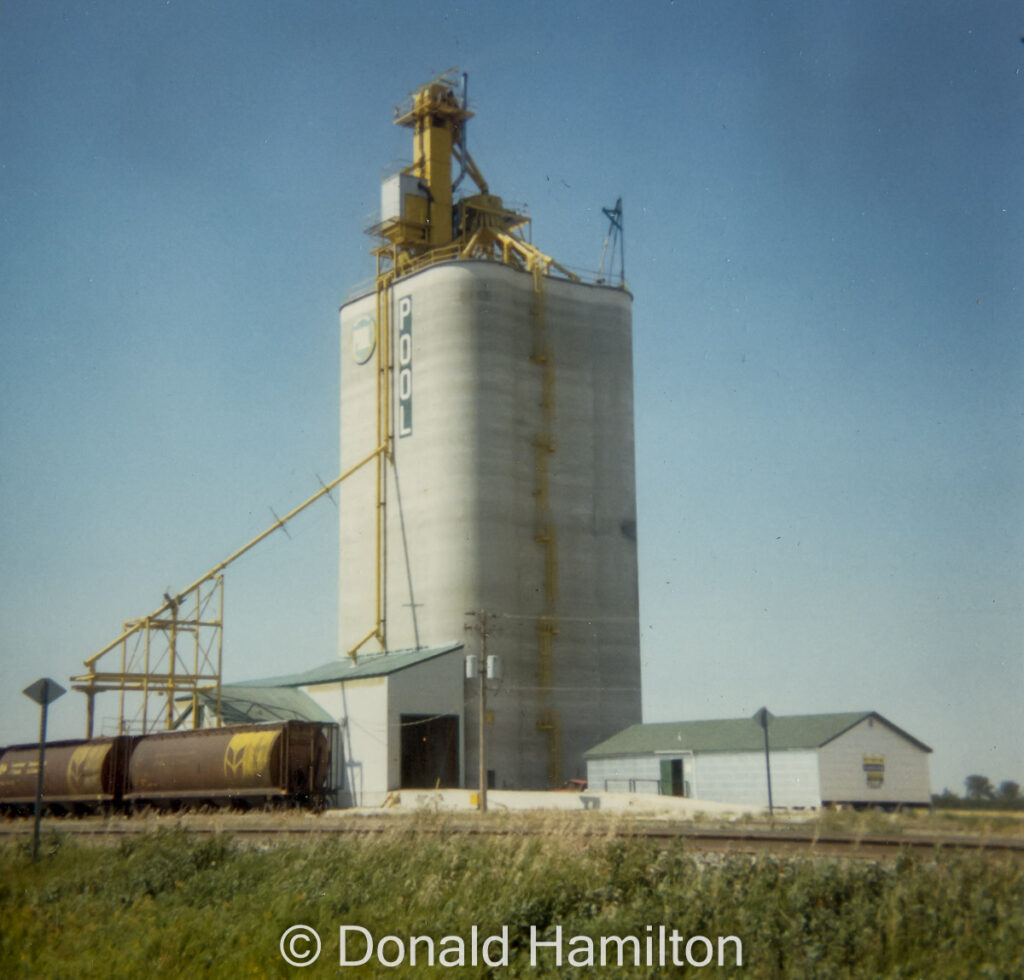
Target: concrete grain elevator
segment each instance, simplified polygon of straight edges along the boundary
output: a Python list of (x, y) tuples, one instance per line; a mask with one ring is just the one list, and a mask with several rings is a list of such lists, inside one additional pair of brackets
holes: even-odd
[[(340, 539), (339, 637), (341, 656), (361, 660), (461, 642), (466, 652), (498, 657), (502, 678), (490, 682), (485, 723), (487, 781), (497, 788), (544, 789), (585, 775), (582, 752), (641, 719), (630, 295), (623, 282), (585, 281), (530, 244), (523, 233), (528, 220), (494, 195), (467, 149), (465, 79), (449, 72), (417, 90), (394, 119), (413, 133), (413, 163), (382, 183), (380, 222), (375, 225), (377, 274), (374, 286), (341, 306), (341, 472), (352, 471), (339, 485)], [(464, 681), (458, 767), (467, 785), (477, 785), (478, 682)]]

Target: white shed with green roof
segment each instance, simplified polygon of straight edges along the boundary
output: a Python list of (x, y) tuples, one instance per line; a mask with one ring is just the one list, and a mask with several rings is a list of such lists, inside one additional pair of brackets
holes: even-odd
[(222, 724), (296, 719), (335, 722), (332, 750), (332, 783), (337, 789), (334, 806), (380, 806), (394, 790), (418, 788), (450, 788), (464, 785), (465, 762), (462, 750), (465, 723), (464, 666), (461, 642), (394, 652), (362, 657), (357, 661), (337, 659), (302, 672), (222, 686), (219, 703), (215, 690), (199, 692), (205, 724), (216, 724), (218, 705)]
[[(773, 717), (767, 726), (773, 802), (779, 807), (808, 808), (839, 804), (889, 806), (929, 805), (930, 801), (929, 747), (874, 711)], [(682, 796), (715, 802), (768, 806), (764, 729), (754, 718), (633, 725), (585, 752), (589, 788), (595, 791), (649, 793)]]

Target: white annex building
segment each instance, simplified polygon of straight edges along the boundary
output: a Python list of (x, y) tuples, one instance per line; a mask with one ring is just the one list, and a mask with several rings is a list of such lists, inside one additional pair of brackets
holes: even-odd
[[(464, 662), (462, 645), (404, 650), (354, 661), (336, 659), (305, 672), (228, 685), (221, 688), (220, 717), (227, 724), (297, 720), (333, 723), (331, 785), (336, 788), (330, 806), (381, 806), (391, 791), (403, 787), (434, 788), (464, 785), (464, 761), (459, 745), (464, 723), (463, 678)], [(199, 692), (205, 716), (214, 718), (216, 710), (216, 691)]]
[[(777, 717), (771, 719), (767, 729), (773, 805), (791, 808), (813, 808), (831, 805), (917, 806), (930, 804), (929, 747), (874, 711)], [(633, 725), (585, 753), (590, 791), (658, 793), (733, 804), (768, 806), (768, 790), (764, 730), (754, 718)]]

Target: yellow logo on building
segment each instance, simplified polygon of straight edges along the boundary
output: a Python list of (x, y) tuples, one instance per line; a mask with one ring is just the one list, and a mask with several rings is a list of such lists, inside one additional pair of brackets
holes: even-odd
[(866, 775), (867, 786), (874, 789), (882, 786), (884, 782), (885, 764), (885, 756), (871, 756), (865, 755), (863, 758), (863, 770)]

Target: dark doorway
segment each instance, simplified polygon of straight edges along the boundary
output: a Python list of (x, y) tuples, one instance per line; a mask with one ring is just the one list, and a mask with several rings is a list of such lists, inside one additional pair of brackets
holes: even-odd
[(458, 786), (458, 717), (454, 715), (404, 715), (400, 716), (401, 726), (401, 788), (450, 788)]
[(664, 759), (660, 761), (661, 795), (688, 796), (687, 788), (683, 778), (683, 759)]

